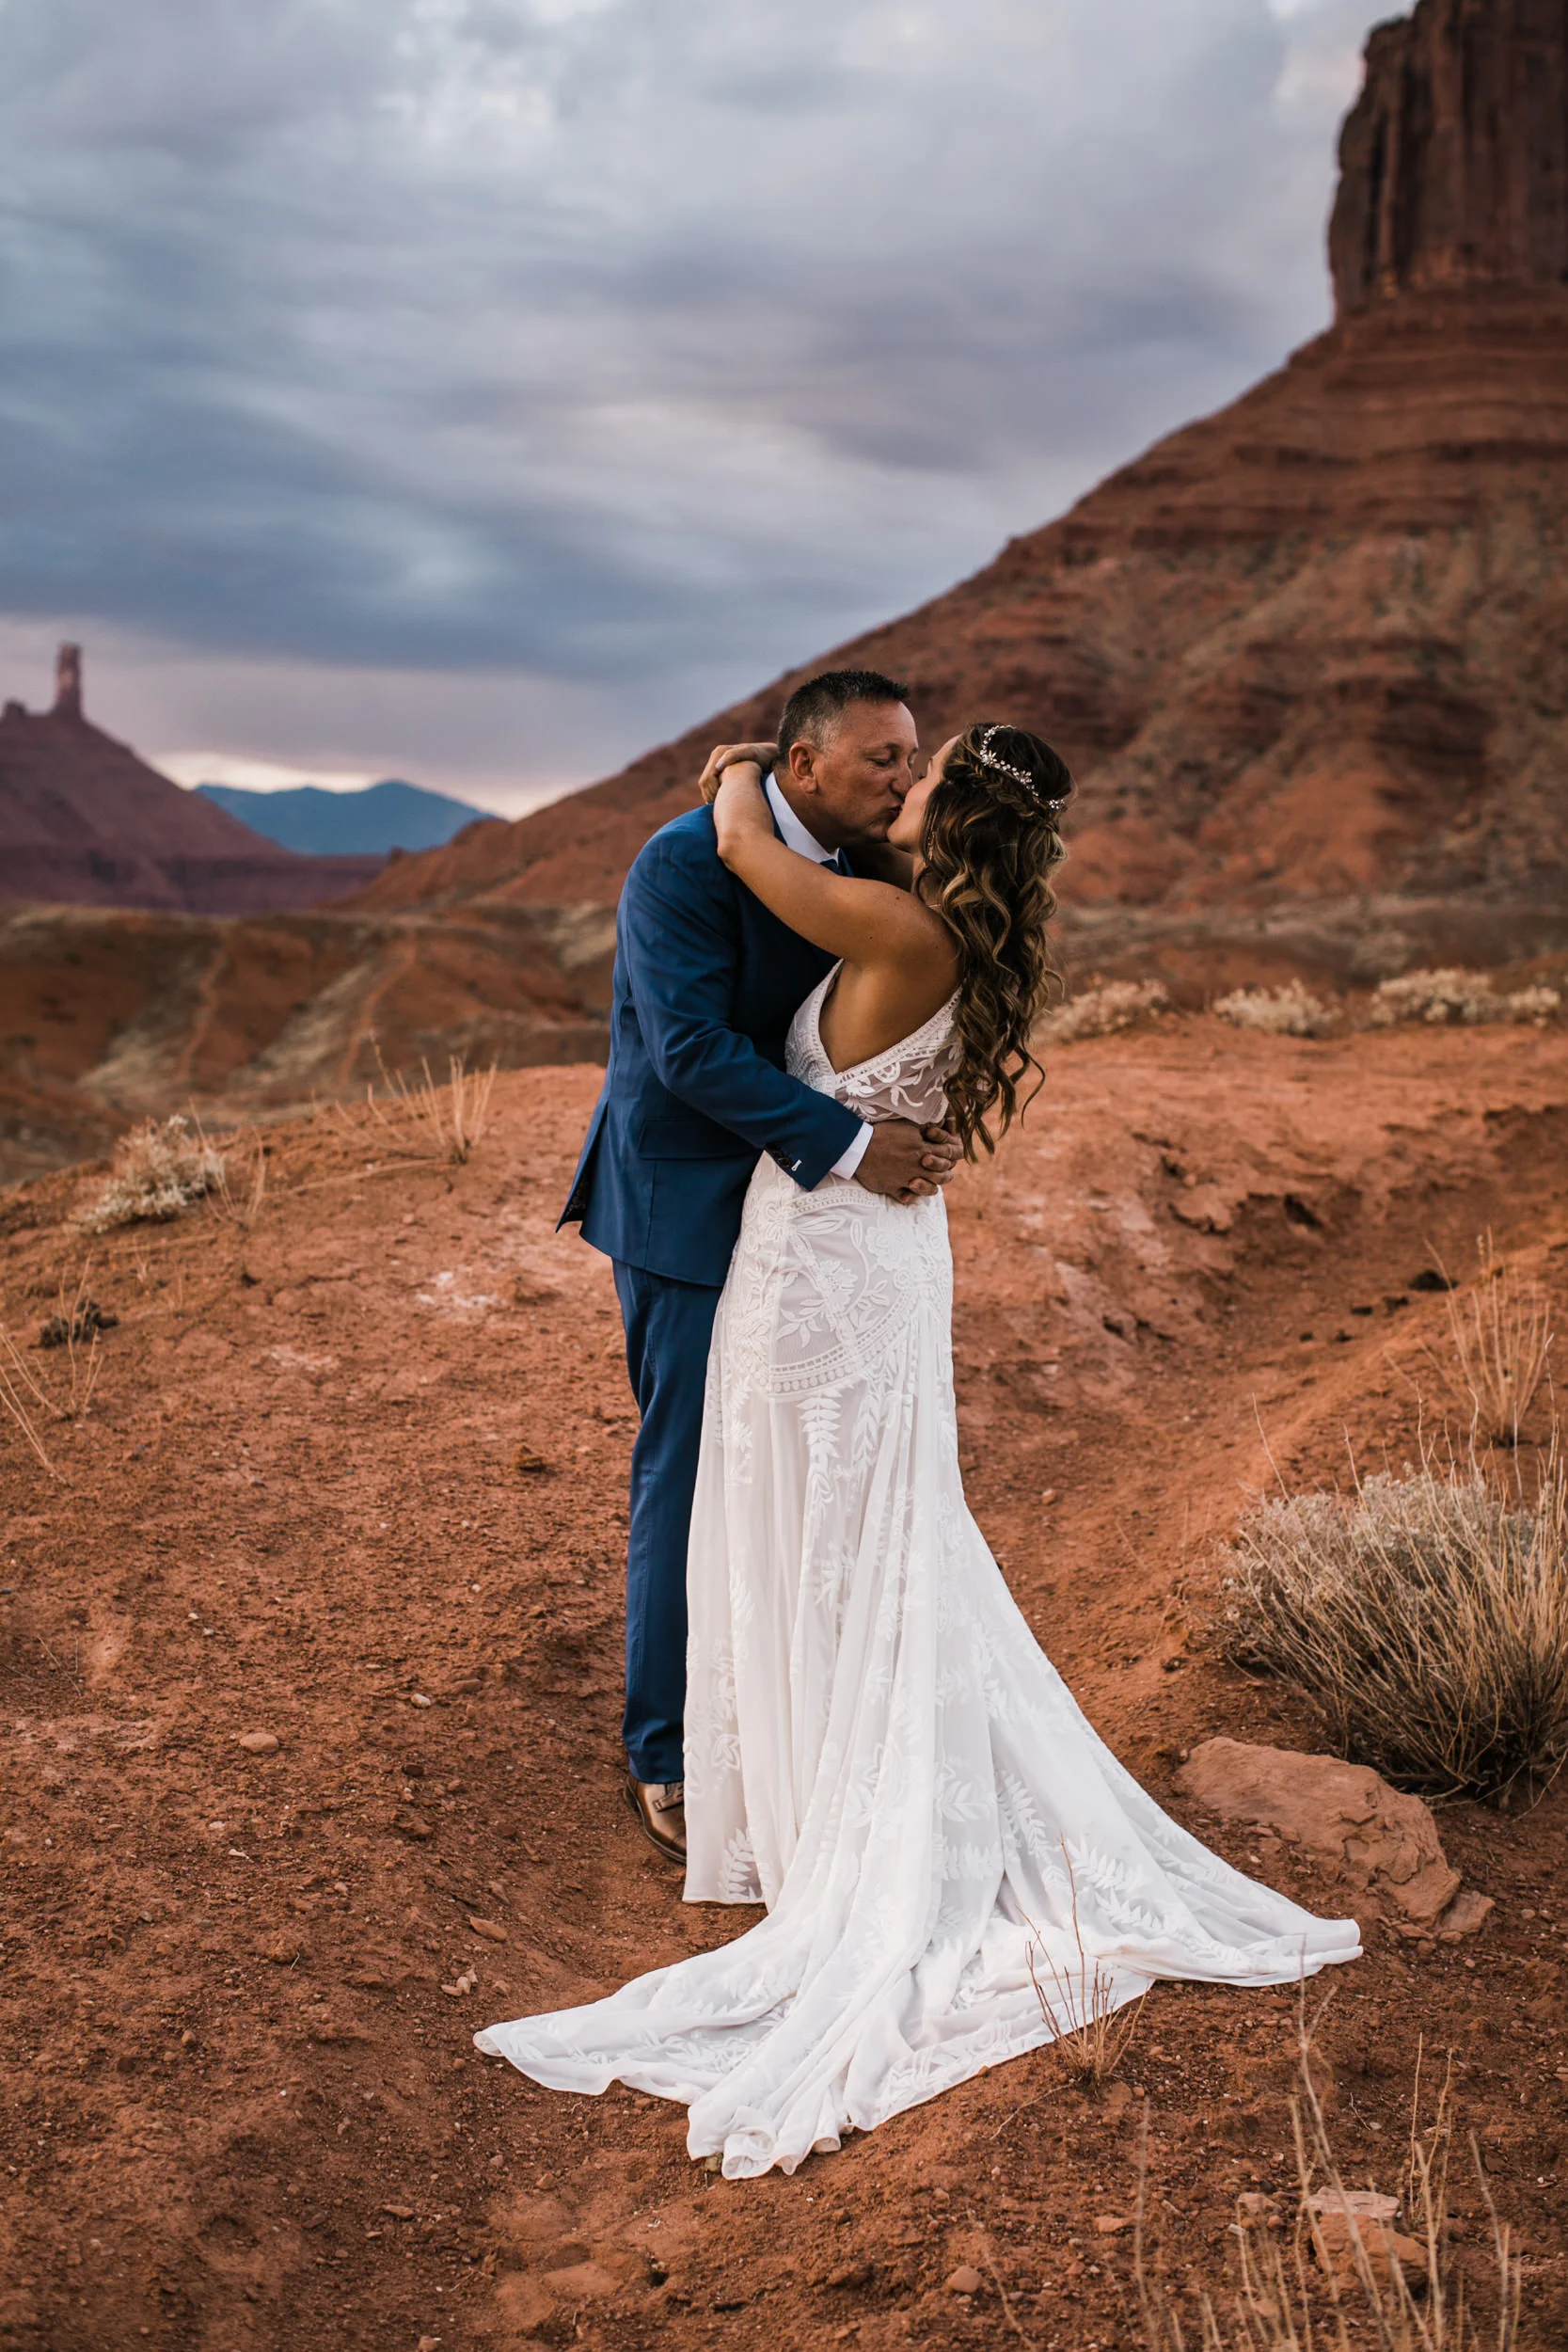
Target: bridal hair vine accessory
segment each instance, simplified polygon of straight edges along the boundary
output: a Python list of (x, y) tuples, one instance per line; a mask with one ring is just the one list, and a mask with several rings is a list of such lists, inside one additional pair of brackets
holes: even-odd
[(983, 767), (1006, 776), (1023, 788), (1044, 814), (1053, 815), (1067, 805), (1067, 796), (1048, 798), (1043, 795), (1035, 780), (1024, 771), (1003, 759), (991, 750), (992, 738), (1001, 730), (1000, 723), (986, 727), (979, 739), (976, 756)]

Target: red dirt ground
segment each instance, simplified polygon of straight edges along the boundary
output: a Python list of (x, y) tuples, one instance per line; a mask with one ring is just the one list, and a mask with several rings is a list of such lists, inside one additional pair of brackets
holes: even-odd
[[(381, 1136), (323, 1118), (266, 1133), (266, 1200), (249, 1226), (208, 1208), (94, 1245), (90, 1289), (118, 1317), (87, 1420), (40, 1425), (58, 1480), (2, 1437), (5, 1849), (0, 2343), (23, 2352), (548, 2345), (942, 2346), (1025, 2340), (1046, 2352), (1132, 2345), (1128, 2217), (1142, 2093), (1150, 2101), (1149, 2190), (1164, 2266), (1177, 2292), (1223, 2280), (1236, 2192), (1287, 2183), (1293, 1996), (1158, 1987), (1112, 2088), (1081, 2094), (1048, 2050), (1006, 2065), (784, 2179), (732, 2185), (686, 2160), (680, 2112), (616, 2090), (599, 2102), (546, 2094), (469, 2047), (482, 2022), (582, 1996), (730, 1932), (748, 1915), (689, 1908), (619, 1807), (617, 1725), (625, 1474), (633, 1424), (608, 1266), (551, 1225), (599, 1073), (551, 1068), (502, 1077), (492, 1129), (467, 1168), (389, 1164)], [(1465, 1271), (1484, 1229), (1568, 1303), (1568, 1037), (1561, 1031), (1400, 1031), (1309, 1044), (1189, 1019), (1060, 1052), (1024, 1133), (953, 1189), (962, 1423), (973, 1503), (1037, 1631), (1110, 1740), (1163, 1800), (1228, 1854), (1324, 1911), (1355, 1907), (1344, 1886), (1284, 1851), (1218, 1831), (1171, 1795), (1180, 1756), (1212, 1732), (1312, 1747), (1307, 1715), (1204, 1649), (1221, 1536), (1275, 1462), (1292, 1484), (1343, 1480), (1348, 1459), (1402, 1462), (1446, 1406), (1443, 1300), (1410, 1287), (1435, 1258)], [(1397, 2185), (1416, 2046), (1455, 2052), (1460, 2107), (1524, 2252), (1528, 2344), (1568, 2341), (1568, 2276), (1561, 2247), (1568, 1801), (1560, 1791), (1523, 1818), (1449, 1806), (1440, 1819), (1449, 1856), (1497, 1908), (1470, 1943), (1423, 1948), (1370, 1921), (1366, 1962), (1338, 1975), (1321, 2039), (1330, 2114), (1348, 2179)], [(94, 1182), (76, 1170), (7, 1199), (4, 1320), (27, 1341), (87, 1248), (68, 1220)], [(1483, 2200), (1459, 2166), (1459, 2261), (1482, 2272)], [(972, 2300), (942, 2283), (965, 2261), (987, 2280)], [(58, 1354), (26, 1358), (64, 1401)], [(267, 1756), (236, 1744), (258, 1728), (282, 1742)], [(1525, 1475), (1548, 1430), (1532, 1418)]]

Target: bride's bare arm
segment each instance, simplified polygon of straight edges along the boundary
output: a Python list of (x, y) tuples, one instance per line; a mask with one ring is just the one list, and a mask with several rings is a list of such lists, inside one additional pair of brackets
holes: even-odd
[(952, 950), (945, 928), (909, 891), (891, 882), (841, 875), (788, 849), (775, 834), (757, 763), (747, 761), (726, 766), (713, 804), (719, 854), (728, 868), (789, 928), (827, 952), (862, 966), (871, 963), (930, 965), (934, 954), (950, 960)]

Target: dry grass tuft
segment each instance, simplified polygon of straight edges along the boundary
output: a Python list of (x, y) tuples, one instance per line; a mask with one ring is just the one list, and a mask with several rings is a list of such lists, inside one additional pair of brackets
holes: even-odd
[(1480, 1271), (1475, 1287), (1465, 1292), (1450, 1294), (1445, 1302), (1461, 1383), (1472, 1405), (1472, 1427), (1494, 1442), (1516, 1447), (1522, 1423), (1546, 1375), (1554, 1335), (1550, 1301), (1537, 1286), (1520, 1282), (1513, 1270), (1497, 1260), (1489, 1233), (1479, 1242)]
[(51, 1479), (59, 1475), (40, 1433), (36, 1416), (48, 1410), (48, 1401), (8, 1332), (0, 1331), (0, 1405), (20, 1433), (30, 1453)]
[(39, 1347), (63, 1348), (65, 1360), (64, 1394), (58, 1401), (49, 1402), (49, 1408), (60, 1422), (79, 1422), (87, 1418), (102, 1368), (101, 1332), (118, 1327), (118, 1316), (105, 1313), (89, 1295), (87, 1287), (92, 1263), (85, 1259), (72, 1294), (68, 1294), (63, 1275), (59, 1283), (55, 1312), (46, 1320), (40, 1333)]
[(121, 1137), (116, 1148), (111, 1172), (95, 1200), (80, 1212), (75, 1221), (86, 1231), (97, 1233), (137, 1222), (166, 1222), (224, 1183), (224, 1159), (198, 1127), (182, 1115), (161, 1122), (149, 1119)]
[[(1063, 1851), (1071, 1896), (1071, 1923), (1078, 1959), (1062, 1970), (1044, 1958), (1043, 1939), (1030, 1922), (1033, 1940), (1025, 1951), (1033, 1988), (1053, 2038), (1053, 2045), (1070, 2079), (1083, 2086), (1098, 2085), (1111, 2077), (1134, 2037), (1148, 1995), (1148, 1990), (1130, 2004), (1113, 2000), (1113, 1979), (1098, 1960), (1090, 1961), (1085, 1947), (1079, 1922), (1075, 1878), (1064, 1845)], [(1037, 1952), (1044, 1962), (1049, 1990), (1037, 1965)]]
[(91, 1263), (85, 1261), (73, 1293), (69, 1293), (62, 1276), (55, 1311), (44, 1321), (39, 1339), (40, 1350), (63, 1351), (63, 1371), (47, 1376), (40, 1365), (36, 1371), (11, 1333), (0, 1325), (0, 1405), (20, 1432), (29, 1451), (51, 1478), (59, 1475), (39, 1430), (41, 1422), (79, 1423), (87, 1419), (102, 1369), (101, 1331), (114, 1327), (119, 1318), (103, 1312), (87, 1290)]
[[(1454, 2122), (1449, 2078), (1444, 2081), (1432, 2117), (1422, 2125), (1419, 2064), (1413, 2092), (1409, 2149), (1397, 2192), (1381, 2201), (1346, 2189), (1312, 2073), (1310, 2035), (1300, 2026), (1299, 2093), (1291, 2103), (1297, 2179), (1293, 2225), (1275, 2233), (1240, 2204), (1234, 2228), (1235, 2270), (1228, 2289), (1198, 2289), (1197, 2335), (1190, 2339), (1148, 2258), (1146, 2241), (1148, 2106), (1145, 2110), (1133, 2244), (1133, 2288), (1147, 2352), (1349, 2352), (1353, 2344), (1386, 2352), (1514, 2352), (1520, 2337), (1521, 2271), (1508, 2227), (1498, 2220), (1473, 2138), (1470, 2154), (1490, 2221), (1494, 2278), (1484, 2316), (1470, 2307), (1449, 2247), (1448, 2200)], [(1401, 2215), (1396, 2226), (1365, 2217), (1368, 2205), (1380, 2202)]]
[(1273, 990), (1241, 988), (1214, 1001), (1213, 1012), (1236, 1026), (1270, 1034), (1315, 1038), (1329, 1035), (1334, 1025), (1334, 1012), (1299, 981), (1292, 981)]
[(1394, 1784), (1439, 1795), (1469, 1794), (1500, 1804), (1540, 1793), (1568, 1756), (1568, 1477), (1554, 1439), (1535, 1498), (1498, 1495), (1476, 1463), (1441, 1465), (1429, 1455), (1419, 1471), (1366, 1477), (1349, 1497), (1321, 1493), (1265, 1500), (1237, 1531), (1219, 1642), (1233, 1661), (1286, 1677), (1314, 1702), (1337, 1752), (1372, 1766)]
[(1412, 971), (1381, 983), (1372, 994), (1369, 1015), (1373, 1025), (1392, 1025), (1408, 1022), (1474, 1025), (1501, 1022), (1546, 1022), (1561, 1009), (1560, 992), (1544, 986), (1533, 986), (1500, 996), (1485, 974), (1452, 968)]
[(255, 1136), (249, 1177), (230, 1173), (230, 1167), (237, 1154), (234, 1150), (219, 1158), (219, 1173), (212, 1189), (214, 1210), (221, 1219), (248, 1232), (258, 1223), (265, 1205), (267, 1194), (267, 1148), (260, 1136)]
[(1140, 1021), (1168, 1012), (1172, 1009), (1165, 986), (1156, 980), (1106, 982), (1085, 991), (1047, 1017), (1042, 1025), (1043, 1034), (1052, 1042), (1062, 1043), (1108, 1035), (1131, 1028)]
[(449, 1056), (449, 1083), (443, 1088), (435, 1083), (427, 1062), (421, 1062), (421, 1080), (411, 1088), (401, 1074), (388, 1073), (376, 1044), (376, 1059), (388, 1094), (378, 1100), (373, 1087), (367, 1089), (367, 1106), (371, 1119), (382, 1130), (389, 1148), (402, 1156), (436, 1159), (451, 1165), (465, 1164), (482, 1140), (489, 1123), (490, 1101), (499, 1064), (493, 1061), (485, 1072), (468, 1072), (461, 1053)]

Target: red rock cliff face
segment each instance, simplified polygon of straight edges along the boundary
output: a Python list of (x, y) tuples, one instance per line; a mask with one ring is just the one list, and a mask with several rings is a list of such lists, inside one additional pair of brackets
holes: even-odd
[(1421, 0), (1411, 17), (1377, 26), (1368, 42), (1364, 90), (1344, 125), (1339, 147), (1340, 181), (1329, 234), (1330, 263), (1339, 318), (1404, 293), (1462, 287), (1560, 288), (1568, 282), (1568, 0)]
[(814, 669), (855, 661), (907, 678), (927, 744), (974, 718), (1008, 718), (1054, 740), (1079, 778), (1063, 904), (1069, 916), (1249, 920), (1281, 907), (1338, 907), (1362, 929), (1361, 902), (1379, 894), (1442, 909), (1535, 910), (1568, 933), (1568, 0), (1423, 0), (1410, 18), (1373, 32), (1364, 91), (1346, 125), (1332, 242), (1339, 321), (1230, 407), (1167, 437), (1047, 527), (1013, 541), (989, 567), (925, 607), (814, 660), (594, 787), (519, 822), (392, 867), (367, 895), (379, 907), (483, 900), (554, 905), (609, 902), (643, 839), (685, 806), (708, 745), (770, 730), (789, 688)]

